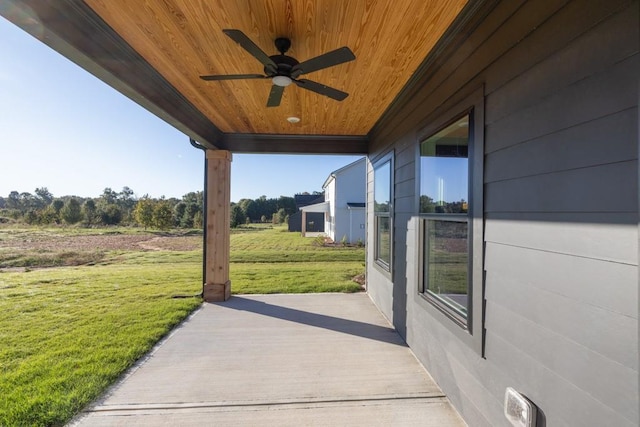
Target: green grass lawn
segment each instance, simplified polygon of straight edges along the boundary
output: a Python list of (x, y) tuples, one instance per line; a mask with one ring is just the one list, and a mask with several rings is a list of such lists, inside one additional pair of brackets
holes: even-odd
[[(38, 259), (30, 261), (31, 271), (6, 270), (7, 260), (14, 254), (7, 243), (1, 252), (0, 269), (0, 426), (61, 426), (98, 396), (158, 341), (202, 303), (200, 298), (171, 298), (176, 295), (197, 295), (201, 292), (202, 254), (200, 250), (178, 251), (139, 251), (123, 250), (105, 251), (89, 265), (38, 269)], [(353, 292), (361, 289), (350, 278), (364, 271), (364, 248), (314, 247), (311, 239), (301, 238), (298, 233), (286, 233), (280, 228), (256, 230), (234, 232), (231, 237), (232, 252), (231, 277), (233, 293), (320, 292)], [(29, 231), (0, 230), (0, 241), (29, 238)], [(35, 233), (56, 233), (69, 236), (90, 234), (90, 231), (48, 230), (34, 229)], [(60, 252), (44, 251), (47, 256), (57, 260)], [(94, 247), (88, 251), (79, 251), (81, 256), (100, 250)], [(139, 231), (116, 231), (124, 233)]]

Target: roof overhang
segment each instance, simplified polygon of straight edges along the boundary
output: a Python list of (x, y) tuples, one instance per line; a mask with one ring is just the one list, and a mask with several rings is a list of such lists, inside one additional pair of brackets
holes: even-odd
[(305, 206), (300, 208), (300, 211), (308, 213), (325, 213), (330, 211), (330, 206), (329, 202), (321, 202), (323, 203), (314, 204)]
[[(396, 0), (379, 0), (375, 2), (349, 2), (270, 0), (252, 3), (224, 0), (215, 3), (215, 12), (211, 3), (191, 0), (160, 1), (98, 0), (5, 0), (0, 5), (0, 14), (209, 149), (224, 149), (240, 153), (278, 153), (367, 154), (370, 134), (393, 112), (396, 104), (407, 100), (420, 78), (432, 71), (433, 59), (461, 28), (460, 24), (472, 16), (485, 1), (447, 0), (412, 2), (406, 7), (398, 7)], [(356, 61), (312, 73), (309, 77), (350, 93), (342, 103), (298, 88), (288, 88), (281, 107), (267, 108), (264, 103), (268, 87), (263, 80), (252, 82), (203, 82), (198, 75), (256, 72), (257, 61), (224, 35), (221, 28), (237, 28), (245, 32), (266, 52), (273, 53), (272, 39), (283, 35), (293, 39), (292, 55), (304, 60), (342, 46), (349, 46), (356, 56)], [(301, 124), (293, 125), (285, 120), (291, 114), (302, 117)]]

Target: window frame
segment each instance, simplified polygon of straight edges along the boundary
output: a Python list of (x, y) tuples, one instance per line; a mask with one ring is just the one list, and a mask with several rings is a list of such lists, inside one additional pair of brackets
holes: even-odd
[[(456, 218), (452, 215), (447, 216), (435, 214), (420, 214), (420, 222), (421, 262), (418, 286), (419, 291), (424, 299), (426, 299), (462, 328), (467, 329), (469, 324), (469, 307), (467, 307), (467, 314), (465, 317), (443, 299), (434, 295), (426, 289), (425, 275), (427, 271), (426, 267), (428, 256), (425, 252), (425, 247), (428, 230), (426, 223), (433, 220), (440, 221), (467, 223), (467, 253), (469, 256), (469, 241), (472, 234), (468, 215), (466, 221)], [(471, 286), (468, 285), (467, 291), (467, 300), (472, 301), (472, 296)], [(468, 255), (467, 260), (467, 273), (469, 277), (472, 266)], [(468, 283), (472, 281), (467, 278)]]
[[(417, 132), (416, 149), (416, 214), (418, 218), (417, 237), (416, 242), (417, 246), (416, 275), (418, 281), (414, 299), (421, 307), (435, 318), (446, 328), (484, 357), (484, 209), (483, 205), (484, 155), (484, 88), (481, 87), (453, 106), (434, 116), (430, 123)], [(420, 150), (421, 144), (432, 136), (469, 114), (468, 179), (468, 211), (466, 216), (468, 227), (467, 231), (468, 259), (468, 303), (466, 320), (461, 318), (446, 303), (426, 293), (424, 277), (426, 257), (425, 246), (426, 220), (446, 220), (448, 215), (452, 217), (457, 214), (420, 213), (420, 202), (421, 156)]]
[[(373, 228), (374, 240), (373, 257), (374, 265), (391, 276), (393, 260), (393, 243), (394, 235), (393, 231), (394, 191), (393, 185), (394, 179), (394, 173), (393, 150), (372, 163), (373, 175)], [(375, 172), (386, 164), (389, 164), (389, 178), (388, 182), (389, 194), (389, 209), (385, 212), (380, 212), (376, 211), (376, 200), (375, 191), (378, 180)], [(389, 261), (388, 263), (379, 257), (379, 222), (380, 218), (389, 218)]]

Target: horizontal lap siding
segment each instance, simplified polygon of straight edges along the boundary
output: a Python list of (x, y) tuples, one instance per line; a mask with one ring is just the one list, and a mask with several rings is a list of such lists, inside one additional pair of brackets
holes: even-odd
[[(548, 57), (537, 62), (494, 89), (487, 86), (485, 140), (485, 181), (486, 359), (510, 372), (514, 385), (540, 406), (550, 423), (581, 425), (638, 425), (638, 266), (638, 84), (638, 3), (634, 2), (595, 24)], [(502, 60), (496, 69), (506, 67)], [(558, 18), (548, 19), (549, 26)]]
[(392, 305), (393, 300), (391, 291), (392, 287), (391, 281), (387, 277), (375, 264), (374, 258), (375, 254), (374, 243), (375, 239), (374, 218), (372, 207), (374, 202), (373, 191), (373, 178), (374, 174), (373, 169), (373, 165), (367, 160), (367, 207), (367, 233), (366, 258), (367, 269), (366, 273), (367, 291), (370, 296), (380, 311), (390, 322), (393, 316)]
[[(637, 212), (637, 159), (624, 162), (595, 166), (588, 168), (574, 169), (485, 184), (485, 197), (486, 211), (491, 213), (496, 212), (626, 212)], [(553, 151), (547, 154), (552, 155)]]
[[(637, 82), (638, 56), (634, 55), (611, 66), (611, 68), (578, 81), (564, 88), (555, 88), (535, 104), (519, 110), (512, 110), (511, 114), (497, 121), (486, 125), (486, 139), (485, 152), (489, 153), (531, 139), (546, 135), (620, 111), (637, 106), (637, 94), (630, 90)], [(487, 96), (487, 100), (503, 95), (500, 90)], [(503, 94), (510, 98), (518, 99), (519, 94)], [(538, 78), (542, 79), (546, 77), (541, 74)], [(555, 75), (548, 73), (547, 78)], [(530, 81), (526, 84), (535, 84)]]
[(542, 174), (634, 160), (637, 149), (628, 142), (637, 136), (637, 126), (638, 108), (630, 108), (602, 117), (540, 137), (531, 139), (525, 142), (511, 145), (488, 155), (485, 160), (485, 182), (489, 183)]
[(486, 222), (485, 233), (487, 242), (498, 243), (515, 247), (524, 247), (546, 252), (572, 255), (576, 257), (606, 261), (635, 266), (637, 262), (637, 225), (632, 222), (638, 218), (635, 213), (571, 213), (531, 212), (525, 213), (504, 212), (485, 214)]
[[(541, 407), (548, 425), (639, 425), (638, 406), (638, 76), (640, 72), (638, 21), (638, 1), (585, 0), (581, 1), (518, 2), (502, 1), (447, 58), (434, 62), (432, 73), (414, 85), (415, 93), (398, 106), (371, 132), (372, 156), (396, 149), (396, 246), (403, 258), (395, 263), (394, 286), (402, 285), (407, 294), (407, 341), (470, 425), (508, 425), (502, 414), (502, 400), (506, 386), (516, 387)], [(483, 84), (485, 92), (485, 163), (484, 168), (486, 327), (485, 359), (459, 341), (421, 306), (424, 302), (417, 294), (417, 226), (415, 160), (421, 129)]]

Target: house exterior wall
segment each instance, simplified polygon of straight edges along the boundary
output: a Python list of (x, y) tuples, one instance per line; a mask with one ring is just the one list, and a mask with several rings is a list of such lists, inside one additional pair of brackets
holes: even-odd
[[(325, 200), (330, 202), (330, 209), (329, 218), (325, 222), (325, 233), (335, 241), (340, 241), (346, 235), (348, 243), (356, 243), (360, 238), (363, 242), (365, 238), (365, 228), (360, 228), (360, 224), (364, 224), (364, 213), (360, 213), (361, 222), (357, 224), (357, 229), (351, 228), (354, 223), (354, 215), (358, 216), (357, 210), (350, 212), (347, 203), (364, 203), (366, 195), (366, 162), (364, 158), (334, 172), (333, 179), (329, 179), (324, 188), (325, 194)], [(330, 217), (334, 219), (333, 223), (330, 222)]]
[[(354, 244), (358, 243), (363, 245), (366, 237), (366, 231), (365, 227), (366, 219), (366, 213), (364, 207), (348, 207), (349, 223), (349, 227), (347, 237), (348, 242)], [(365, 193), (363, 193), (364, 198)]]
[(323, 189), (325, 194), (325, 201), (329, 202), (329, 211), (325, 217), (325, 224), (324, 226), (325, 234), (333, 240), (335, 241), (335, 219), (336, 209), (335, 205), (336, 185), (336, 180), (331, 178)]
[[(470, 426), (508, 426), (502, 410), (505, 388), (511, 386), (529, 397), (541, 409), (546, 425), (599, 425), (638, 426), (638, 370), (638, 77), (640, 73), (638, 1), (501, 1), (478, 21), (469, 20), (461, 37), (433, 63), (433, 72), (415, 84), (411, 95), (404, 97), (373, 131), (367, 166), (367, 235), (375, 236), (373, 216), (373, 168), (379, 158), (393, 152), (392, 264), (390, 273), (374, 264), (370, 238), (367, 247), (367, 290), (384, 315), (391, 320)], [(418, 207), (419, 145), (420, 131), (479, 91), (483, 94), (484, 130), (483, 253), (479, 255), (484, 272), (482, 312), (474, 314), (474, 321), (481, 321), (484, 332), (481, 350), (468, 345), (442, 316), (437, 316), (417, 291), (421, 263)]]

